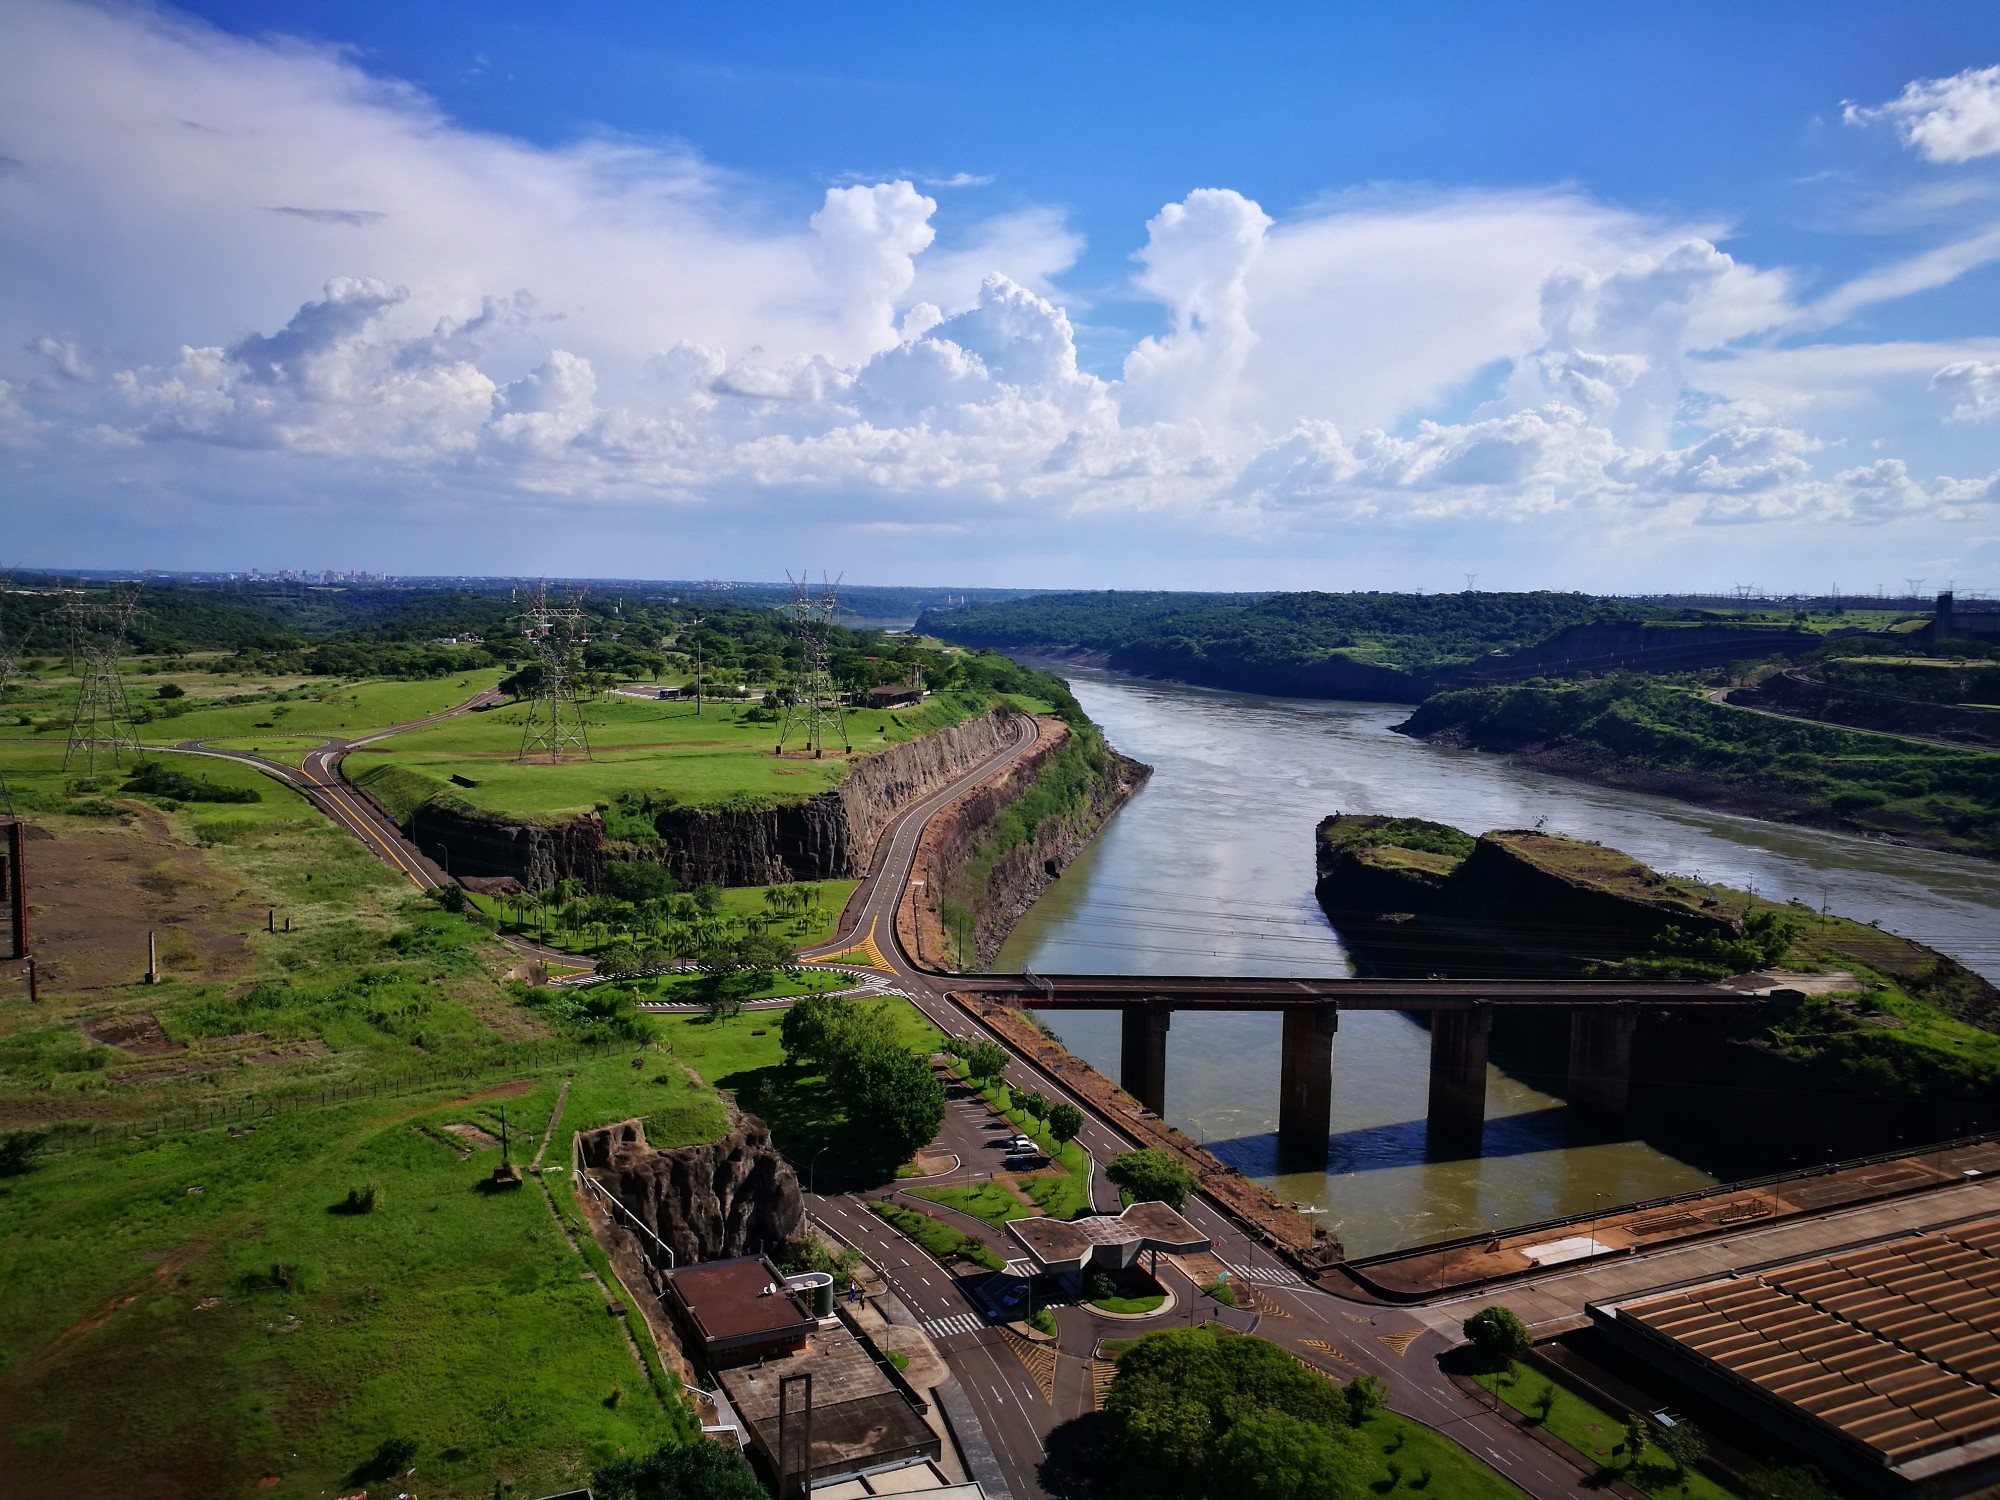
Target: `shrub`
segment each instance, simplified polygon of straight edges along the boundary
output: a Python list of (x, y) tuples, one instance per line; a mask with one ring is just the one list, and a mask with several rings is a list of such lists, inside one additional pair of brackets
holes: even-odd
[(1158, 1148), (1145, 1148), (1121, 1154), (1106, 1169), (1107, 1178), (1130, 1194), (1135, 1201), (1161, 1201), (1178, 1210), (1184, 1207), (1188, 1196), (1197, 1186), (1195, 1175), (1178, 1157)]
[(45, 1149), (50, 1138), (47, 1131), (21, 1130), (0, 1135), (0, 1178), (20, 1176), (33, 1169), (36, 1159)]

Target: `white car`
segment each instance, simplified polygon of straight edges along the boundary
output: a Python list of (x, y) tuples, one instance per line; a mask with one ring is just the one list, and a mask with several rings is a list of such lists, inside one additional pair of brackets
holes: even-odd
[(1002, 1143), (1005, 1150), (1011, 1154), (1025, 1154), (1038, 1153), (1040, 1149), (1037, 1143), (1031, 1138), (1021, 1135), (1016, 1135)]

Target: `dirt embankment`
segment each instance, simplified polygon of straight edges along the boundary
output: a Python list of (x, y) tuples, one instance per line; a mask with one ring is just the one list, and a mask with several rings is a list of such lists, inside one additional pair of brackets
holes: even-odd
[[(245, 932), (262, 924), (263, 908), (192, 846), (175, 838), (163, 814), (135, 802), (123, 818), (102, 820), (60, 819), (60, 832), (40, 822), (29, 823), (24, 853), (32, 940), (42, 992), (75, 993), (129, 984), (145, 976), (148, 932), (158, 932), (163, 970), (184, 977), (226, 980), (249, 970)], [(0, 962), (0, 994), (25, 995), (25, 963)], [(0, 933), (6, 933), (6, 917), (0, 912)]]
[(989, 962), (1021, 916), (1152, 772), (1150, 767), (1109, 751), (1107, 772), (1096, 780), (1078, 806), (1041, 820), (1026, 839), (993, 859), (978, 889), (966, 889), (967, 873), (977, 859), (983, 842), (993, 837), (1004, 813), (1044, 775), (1070, 744), (1070, 731), (1058, 718), (1037, 716), (1041, 731), (1037, 745), (1003, 774), (970, 789), (928, 823), (919, 842), (909, 895), (898, 910), (898, 941), (920, 966), (943, 970), (959, 967), (957, 945), (944, 924), (944, 902), (963, 896), (976, 922), (975, 952), (964, 956), (982, 966)]

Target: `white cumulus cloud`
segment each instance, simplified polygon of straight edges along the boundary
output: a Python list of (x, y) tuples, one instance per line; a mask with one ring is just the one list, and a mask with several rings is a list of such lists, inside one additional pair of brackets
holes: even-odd
[(1846, 104), (1843, 116), (1850, 124), (1891, 123), (1909, 146), (1934, 163), (1957, 164), (2000, 153), (2000, 65), (1966, 70), (1947, 78), (1913, 80), (1896, 99), (1875, 107)]
[(2000, 416), (2000, 363), (1965, 359), (1940, 368), (1932, 377), (1931, 387), (1951, 402), (1951, 416), (1958, 421), (1983, 421)]

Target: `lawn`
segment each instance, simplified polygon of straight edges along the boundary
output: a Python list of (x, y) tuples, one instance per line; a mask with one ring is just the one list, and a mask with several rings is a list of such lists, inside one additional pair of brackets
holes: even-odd
[[(518, 703), (459, 717), (357, 752), (348, 765), (359, 778), (372, 763), (399, 766), (447, 783), (456, 774), (477, 785), (453, 785), (452, 795), (481, 811), (555, 819), (584, 812), (625, 792), (666, 794), (687, 807), (797, 801), (837, 785), (846, 773), (848, 759), (833, 754), (822, 759), (773, 755), (779, 728), (751, 707), (711, 703), (699, 718), (691, 705), (606, 697), (581, 705), (593, 757), (554, 765), (517, 760), (528, 705)], [(849, 732), (857, 756), (918, 737), (985, 711), (991, 701), (981, 694), (949, 692), (936, 695), (920, 709), (891, 714), (850, 711)]]
[(1407, 1493), (1442, 1500), (1525, 1500), (1524, 1493), (1459, 1445), (1416, 1421), (1385, 1410), (1368, 1418), (1359, 1428), (1381, 1457), (1370, 1487), (1377, 1494)]
[[(579, 1481), (592, 1461), (688, 1430), (686, 1413), (653, 1394), (534, 1186), (498, 1195), (481, 1191), (499, 1148), (461, 1141), (443, 1127), (461, 1123), (498, 1135), (504, 1107), (517, 1161), (530, 1156), (563, 1078), (557, 1069), (466, 1100), (376, 1099), (276, 1115), (242, 1131), (210, 1130), (63, 1152), (0, 1187), (10, 1232), (0, 1237), (1, 1424), (17, 1434), (12, 1494), (136, 1494), (160, 1471), (202, 1475), (214, 1492), (248, 1492), (261, 1476), (278, 1476), (275, 1496), (315, 1496), (348, 1484), (386, 1438), (410, 1438), (426, 1486), (482, 1495), (498, 1480), (536, 1493)], [(685, 1107), (694, 1093), (677, 1069), (664, 1087), (617, 1057), (580, 1066), (563, 1122), (566, 1127)], [(56, 1332), (129, 1296), (106, 1324), (65, 1340)], [(349, 1190), (372, 1185), (379, 1195), (372, 1214), (338, 1212)]]
[(1035, 1216), (1035, 1210), (998, 1182), (909, 1188), (905, 1190), (909, 1195), (944, 1205), (978, 1219), (996, 1229), (1001, 1229), (1010, 1220)]
[(1014, 1104), (1010, 1089), (1002, 1082), (980, 1090), (980, 1096), (1014, 1125), (1017, 1130), (1033, 1139), (1060, 1173), (1021, 1174), (1013, 1179), (1035, 1202), (1045, 1216), (1064, 1219), (1086, 1216), (1095, 1212), (1089, 1190), (1091, 1159), (1080, 1143), (1073, 1140), (1058, 1147), (1045, 1124)]
[(1679, 1471), (1657, 1446), (1649, 1442), (1636, 1460), (1613, 1451), (1622, 1442), (1623, 1422), (1537, 1370), (1516, 1362), (1504, 1371), (1477, 1376), (1478, 1384), (1594, 1463), (1617, 1470), (1617, 1478), (1650, 1496), (1675, 1496), (1693, 1500), (1736, 1500), (1736, 1493), (1695, 1470)]
[(948, 1263), (955, 1258), (962, 1258), (995, 1272), (1005, 1267), (1002, 1258), (975, 1236), (969, 1235), (926, 1213), (878, 1200), (868, 1202), (868, 1208), (942, 1262)]

